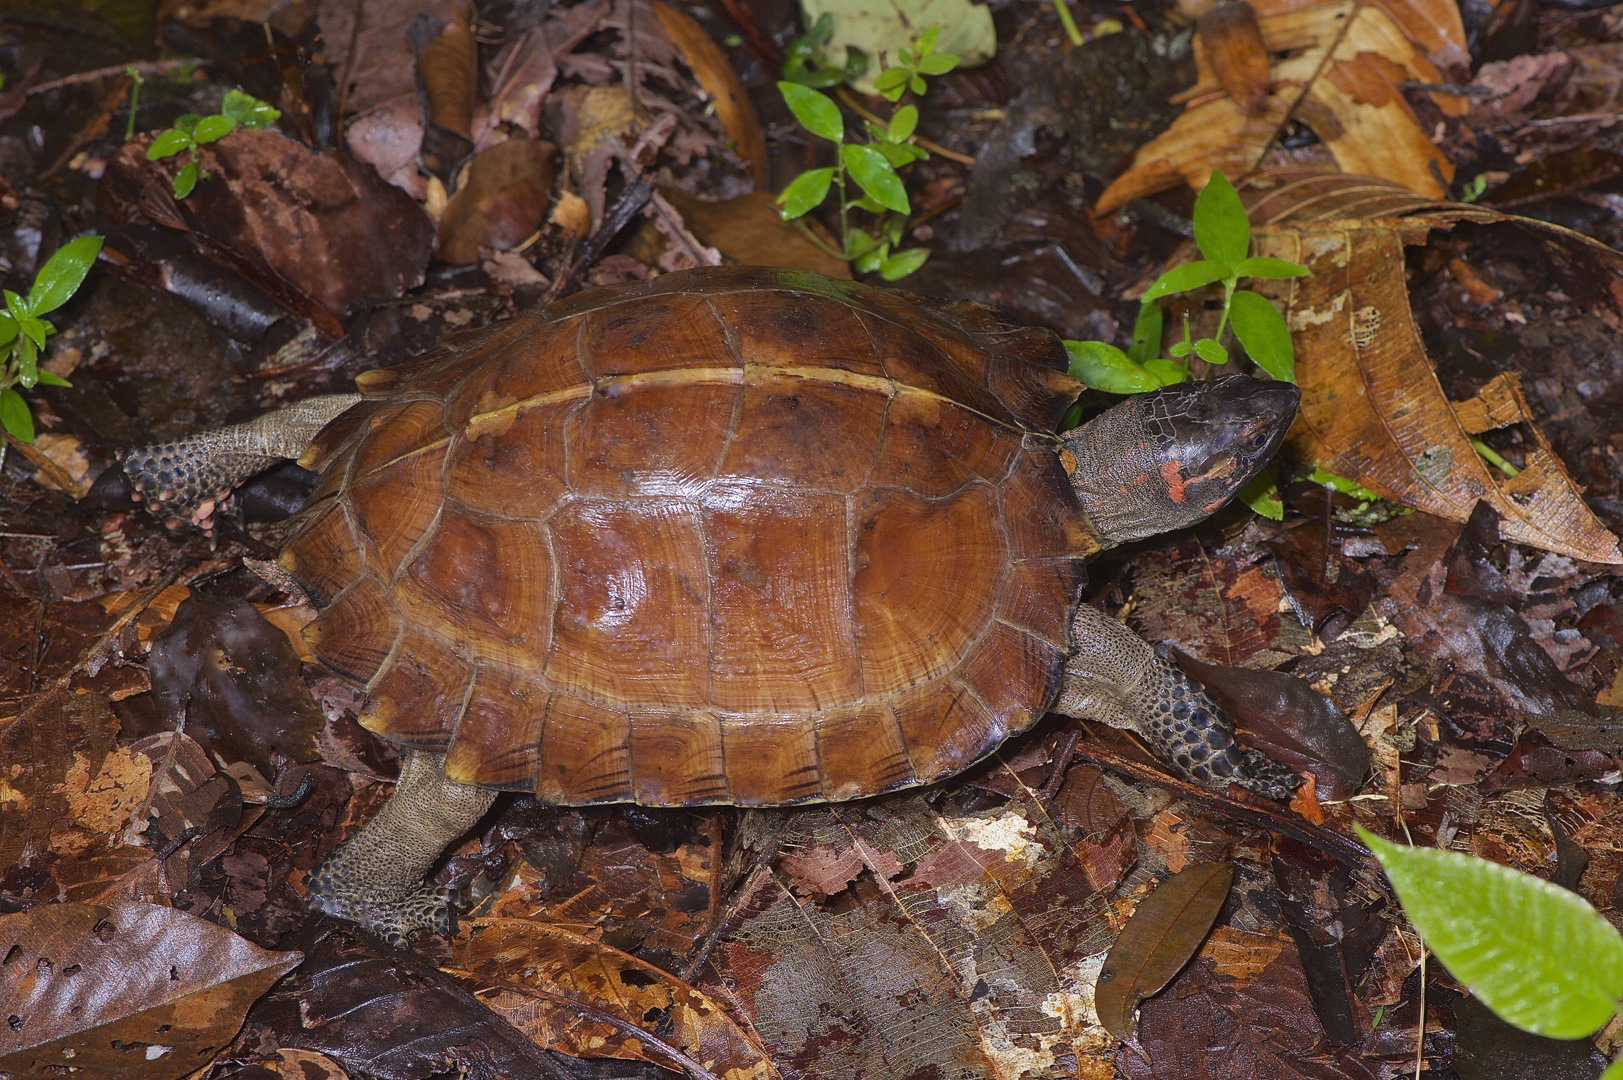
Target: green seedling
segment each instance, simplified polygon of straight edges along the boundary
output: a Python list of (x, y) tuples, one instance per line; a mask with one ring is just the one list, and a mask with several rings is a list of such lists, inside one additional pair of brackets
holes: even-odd
[(52, 323), (41, 316), (59, 308), (78, 290), (103, 245), (102, 236), (82, 236), (61, 246), (40, 268), (26, 296), (4, 289), (4, 310), (0, 312), (0, 427), (24, 444), (33, 442), (34, 426), (30, 405), (16, 388), (31, 389), (36, 385), (69, 386), (67, 381), (39, 366), (39, 358), (48, 337), (57, 331)]
[(827, 48), (833, 33), (833, 18), (831, 13), (824, 12), (807, 32), (792, 40), (786, 48), (782, 74), (782, 79), (816, 89), (825, 89), (857, 79), (867, 70), (869, 59), (864, 51), (851, 46), (847, 46), (845, 64), (834, 64), (827, 55)]
[[(791, 112), (807, 131), (836, 145), (836, 164), (811, 170), (795, 178), (777, 198), (786, 221), (800, 218), (823, 204), (832, 189), (839, 205), (840, 247), (836, 251), (819, 242), (829, 253), (849, 262), (858, 273), (879, 273), (884, 280), (895, 281), (917, 270), (929, 256), (926, 248), (896, 250), (905, 233), (911, 203), (898, 170), (929, 155), (912, 141), (920, 117), (916, 104), (902, 105), (884, 124), (863, 120), (867, 142), (850, 142), (841, 109), (831, 97), (801, 82), (786, 79), (777, 84)], [(920, 93), (927, 87), (919, 73), (938, 74), (953, 69), (958, 57), (933, 51), (937, 29), (931, 26), (915, 41), (913, 49), (898, 50), (909, 65), (896, 93), (885, 95), (894, 102), (911, 88)], [(877, 223), (871, 231), (852, 226), (850, 211), (859, 210), (876, 215)], [(879, 79), (898, 69), (886, 68)]]
[(952, 53), (939, 53), (935, 51), (940, 28), (933, 25), (926, 28), (914, 42), (912, 48), (902, 47), (897, 50), (897, 64), (886, 67), (874, 80), (875, 89), (890, 102), (897, 102), (907, 92), (922, 96), (928, 87), (924, 76), (938, 76), (954, 70), (961, 57)]
[[(1359, 827), (1358, 834), (1380, 862), (1409, 919), (1426, 944), (1459, 982), (1500, 1018), (1524, 1031), (1556, 1039), (1580, 1039), (1591, 1035), (1616, 1016), (1623, 993), (1623, 936), (1583, 898), (1554, 884), (1484, 859), (1449, 851), (1407, 847), (1384, 841)], [(1623, 1080), (1623, 1059), (1607, 1068), (1601, 1080)]]
[(126, 66), (125, 73), (132, 81), (128, 116), (126, 130), (124, 138), (127, 142), (134, 137), (140, 95), (145, 79), (143, 75), (134, 63)]
[(197, 158), (199, 146), (220, 140), (239, 126), (255, 130), (266, 128), (280, 117), (280, 110), (238, 89), (226, 92), (220, 113), (205, 116), (185, 114), (177, 118), (173, 126), (157, 135), (147, 152), (147, 160), (157, 160), (185, 153), (188, 159), (174, 178), (173, 195), (178, 199), (186, 199), (202, 176)]

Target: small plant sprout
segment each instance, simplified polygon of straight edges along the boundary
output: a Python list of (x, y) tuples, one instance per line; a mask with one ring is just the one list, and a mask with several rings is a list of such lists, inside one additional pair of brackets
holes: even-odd
[(47, 337), (56, 332), (52, 323), (41, 317), (63, 305), (79, 288), (102, 247), (103, 237), (86, 235), (62, 245), (38, 271), (26, 297), (9, 290), (4, 291), (5, 308), (0, 313), (0, 426), (19, 441), (30, 444), (35, 436), (31, 408), (17, 388), (31, 389), (38, 384), (68, 386), (68, 382), (38, 365)]
[[(911, 206), (898, 170), (929, 155), (912, 141), (920, 117), (916, 104), (903, 105), (883, 124), (864, 119), (865, 142), (848, 141), (844, 119), (835, 100), (802, 82), (787, 78), (777, 85), (792, 113), (808, 132), (837, 144), (836, 165), (807, 171), (794, 179), (778, 197), (784, 219), (796, 220), (823, 204), (832, 188), (838, 195), (840, 249), (829, 253), (849, 262), (858, 273), (878, 272), (884, 280), (895, 281), (917, 270), (929, 256), (926, 248), (895, 250), (904, 237)], [(884, 69), (876, 82), (893, 102), (909, 90), (920, 94), (927, 87), (922, 76), (944, 73), (957, 64), (956, 55), (933, 52), (937, 29), (930, 26), (915, 42), (913, 48), (898, 50), (905, 67)], [(871, 232), (851, 225), (850, 211), (861, 210), (878, 216)], [(855, 184), (859, 194), (850, 193), (847, 180)], [(904, 74), (887, 79), (896, 70)]]
[(266, 128), (280, 117), (280, 111), (265, 102), (234, 88), (226, 93), (219, 113), (207, 116), (185, 114), (177, 118), (173, 126), (157, 135), (147, 152), (147, 160), (158, 160), (182, 153), (187, 153), (187, 160), (175, 177), (172, 190), (177, 199), (186, 199), (202, 176), (196, 153), (201, 145), (218, 141), (239, 126), (255, 130)]
[(791, 41), (786, 49), (782, 72), (783, 79), (816, 89), (825, 89), (857, 79), (866, 71), (870, 60), (863, 50), (847, 45), (845, 63), (841, 65), (834, 64), (827, 55), (827, 48), (833, 33), (833, 15), (824, 11), (810, 30)]

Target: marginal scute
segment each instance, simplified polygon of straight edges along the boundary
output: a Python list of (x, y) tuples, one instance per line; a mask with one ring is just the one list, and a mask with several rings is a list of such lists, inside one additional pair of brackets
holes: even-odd
[(964, 768), (1041, 714), (1056, 694), (1084, 560), (1100, 543), (1080, 514), (1048, 428), (1074, 395), (1057, 339), (975, 305), (914, 303), (894, 293), (787, 269), (710, 268), (582, 293), (361, 381), (365, 401), (316, 439), (324, 474), (315, 498), (292, 527), (283, 562), (324, 609), (308, 633), (318, 660), (369, 689), (363, 724), (407, 746), (446, 754), (447, 775), (460, 782), (530, 790), (550, 804), (773, 805), (864, 796), (937, 779)]

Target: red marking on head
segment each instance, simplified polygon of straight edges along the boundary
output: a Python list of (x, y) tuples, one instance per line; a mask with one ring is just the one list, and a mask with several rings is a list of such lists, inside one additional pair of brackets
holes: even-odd
[(1176, 503), (1183, 503), (1185, 499), (1186, 480), (1180, 470), (1179, 464), (1175, 461), (1164, 461), (1159, 470), (1160, 475), (1167, 484), (1170, 498)]

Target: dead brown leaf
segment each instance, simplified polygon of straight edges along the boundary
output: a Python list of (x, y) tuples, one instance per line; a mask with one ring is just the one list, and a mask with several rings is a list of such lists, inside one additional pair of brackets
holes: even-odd
[(842, 278), (850, 278), (849, 264), (818, 247), (798, 223), (784, 221), (772, 195), (760, 191), (717, 202), (707, 202), (675, 189), (664, 189), (661, 193), (680, 214), (684, 222), (698, 240), (719, 250), (728, 261), (743, 265), (791, 267)]
[(25, 1080), (60, 1076), (66, 1071), (143, 1080), (166, 1080), (191, 1074), (209, 1063), (236, 1033), (249, 1006), (280, 977), (303, 960), (299, 953), (271, 953), (198, 916), (156, 905), (127, 903), (104, 907), (87, 904), (43, 904), (0, 918), (0, 994), (10, 1021), (0, 1028), (0, 1072)]
[(1115, 1037), (1130, 1045), (1137, 1045), (1134, 1018), (1139, 1002), (1161, 991), (1199, 950), (1228, 895), (1236, 869), (1228, 862), (1209, 862), (1189, 866), (1166, 881), (1140, 903), (1111, 948), (1098, 977), (1094, 1003), (1102, 1025)]
[(449, 202), (438, 224), (438, 259), (457, 265), (479, 262), (481, 248), (511, 250), (539, 229), (545, 218), (555, 177), (557, 147), (550, 142), (509, 139), (477, 154), (469, 164), (464, 182)]
[[(638, 1059), (680, 1070), (684, 1062), (669, 1052), (673, 1048), (725, 1080), (759, 1080), (774, 1074), (765, 1052), (714, 1000), (665, 971), (597, 940), (562, 927), (524, 919), (491, 919), (476, 923), (451, 972), (474, 984), (484, 1003), (543, 1047), (575, 1056)], [(660, 1016), (660, 1030), (670, 1032), (669, 1043), (650, 1032), (648, 1017)]]
[(680, 51), (683, 59), (711, 100), (724, 130), (749, 168), (759, 191), (766, 186), (768, 162), (764, 135), (754, 108), (740, 79), (725, 55), (701, 26), (688, 15), (662, 0), (652, 0), (652, 7), (660, 26)]
[(1203, 54), (1217, 80), (1231, 99), (1246, 113), (1263, 112), (1271, 84), (1269, 58), (1255, 11), (1251, 6), (1237, 0), (1227, 0), (1217, 4), (1200, 16), (1197, 24), (1198, 40)]

